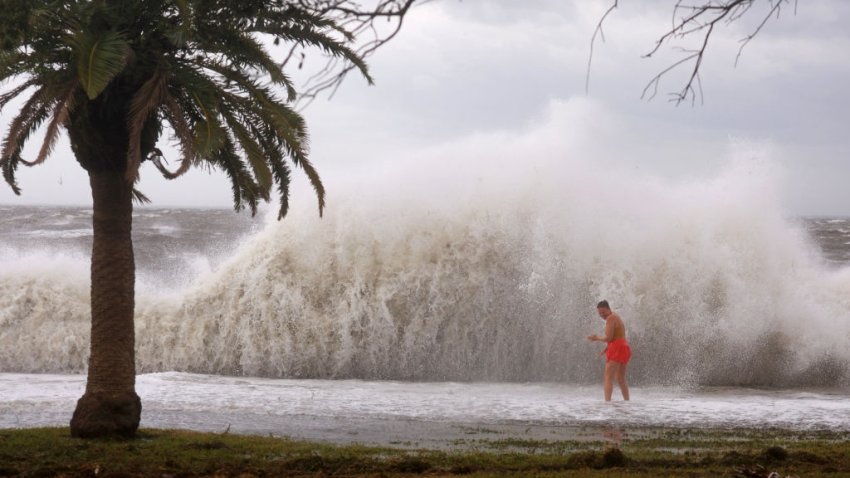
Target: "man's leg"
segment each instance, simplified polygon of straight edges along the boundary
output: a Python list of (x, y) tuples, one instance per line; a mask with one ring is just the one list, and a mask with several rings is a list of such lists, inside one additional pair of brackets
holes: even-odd
[(630, 397), (628, 385), (626, 380), (626, 376), (627, 364), (621, 363), (617, 369), (616, 378), (622, 393), (624, 400), (629, 401)]
[(607, 361), (603, 380), (604, 398), (606, 402), (611, 400), (612, 396), (613, 387), (613, 383), (614, 379), (617, 374), (618, 367), (619, 363), (612, 361)]

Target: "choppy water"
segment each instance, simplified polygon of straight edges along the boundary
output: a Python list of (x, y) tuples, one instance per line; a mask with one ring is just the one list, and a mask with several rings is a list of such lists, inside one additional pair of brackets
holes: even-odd
[(842, 217), (813, 217), (802, 219), (802, 222), (820, 248), (826, 260), (837, 267), (847, 267), (850, 263), (850, 218)]
[[(232, 210), (210, 209), (185, 209), (137, 208), (133, 222), (133, 236), (138, 275), (142, 282), (157, 288), (182, 287), (199, 276), (208, 273), (232, 252), (240, 240), (264, 227), (262, 218), (252, 218), (246, 214), (235, 214)], [(90, 208), (46, 206), (0, 206), (0, 260), (3, 265), (23, 260), (39, 263), (54, 261), (87, 261), (91, 250), (92, 232)]]

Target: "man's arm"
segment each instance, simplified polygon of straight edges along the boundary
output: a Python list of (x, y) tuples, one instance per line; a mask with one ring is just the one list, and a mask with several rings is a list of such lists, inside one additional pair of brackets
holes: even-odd
[(605, 336), (594, 335), (588, 336), (587, 339), (591, 341), (601, 341), (607, 343), (613, 342), (614, 331), (615, 327), (614, 326), (613, 320), (606, 320), (605, 332)]

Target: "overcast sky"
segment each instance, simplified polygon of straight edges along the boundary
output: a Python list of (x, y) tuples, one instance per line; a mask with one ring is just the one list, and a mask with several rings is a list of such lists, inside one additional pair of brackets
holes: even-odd
[[(332, 100), (318, 99), (304, 111), (311, 131), (312, 157), (333, 197), (333, 189), (406, 162), (428, 163), (430, 156), (477, 138), (499, 139), (521, 136), (540, 128), (560, 128), (565, 136), (580, 137), (575, 150), (553, 150), (553, 154), (581, 154), (617, 169), (672, 182), (694, 181), (715, 176), (729, 164), (730, 157), (751, 154), (765, 158), (781, 173), (783, 205), (791, 215), (850, 215), (850, 17), (850, 2), (843, 0), (803, 0), (794, 11), (793, 2), (745, 48), (736, 68), (735, 59), (740, 41), (758, 24), (760, 11), (715, 33), (702, 69), (702, 103), (674, 106), (665, 97), (683, 86), (685, 69), (664, 77), (655, 100), (640, 99), (644, 85), (674, 60), (677, 53), (667, 46), (654, 58), (642, 58), (670, 25), (673, 0), (625, 0), (605, 23), (606, 43), (596, 43), (588, 93), (584, 92), (590, 41), (594, 28), (611, 0), (437, 0), (413, 9), (400, 35), (370, 60), (375, 87), (352, 75)], [(64, 139), (44, 166), (18, 170), (23, 195), (16, 198), (5, 184), (0, 184), (0, 204), (90, 204), (87, 181)], [(230, 187), (223, 177), (198, 170), (168, 183), (147, 166), (140, 187), (158, 206), (230, 206)], [(315, 202), (308, 191), (296, 191), (293, 202)], [(3, 111), (3, 130), (14, 111)]]

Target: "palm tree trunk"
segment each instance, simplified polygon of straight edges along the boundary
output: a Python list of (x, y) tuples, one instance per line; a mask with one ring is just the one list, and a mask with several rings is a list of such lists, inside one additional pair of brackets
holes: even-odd
[(91, 264), (91, 336), (87, 386), (85, 393), (78, 402), (71, 421), (71, 435), (78, 437), (93, 437), (113, 435), (132, 436), (138, 428), (141, 411), (141, 402), (134, 389), (135, 381), (134, 293), (135, 269), (131, 235), (132, 221), (132, 186), (120, 171), (89, 171), (93, 200), (93, 244)]

